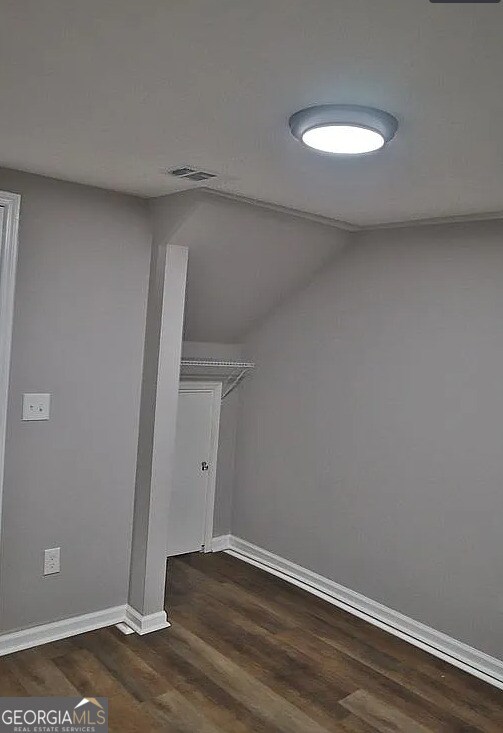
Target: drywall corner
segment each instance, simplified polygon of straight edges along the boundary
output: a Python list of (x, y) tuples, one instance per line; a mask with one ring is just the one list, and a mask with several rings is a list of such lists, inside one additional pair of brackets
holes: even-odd
[(177, 193), (156, 198), (149, 201), (149, 205), (152, 221), (153, 241), (156, 246), (174, 244), (174, 237), (187, 219), (191, 216), (204, 200), (204, 195), (197, 190)]

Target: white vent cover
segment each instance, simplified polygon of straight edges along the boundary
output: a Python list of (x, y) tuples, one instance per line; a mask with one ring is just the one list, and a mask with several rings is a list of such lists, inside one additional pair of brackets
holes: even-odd
[(165, 173), (176, 177), (190, 180), (196, 182), (206, 181), (215, 178), (218, 174), (202, 170), (189, 166), (179, 166), (175, 168), (166, 170)]

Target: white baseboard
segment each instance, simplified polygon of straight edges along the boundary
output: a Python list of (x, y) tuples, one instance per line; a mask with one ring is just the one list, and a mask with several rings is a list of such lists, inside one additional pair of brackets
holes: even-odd
[(165, 611), (149, 615), (143, 616), (130, 606), (123, 605), (107, 609), (17, 631), (0, 634), (0, 657), (9, 654), (98, 629), (119, 624), (126, 624), (135, 632), (141, 635), (170, 627)]
[(142, 615), (132, 607), (128, 605), (125, 612), (125, 623), (133, 629), (137, 633), (142, 635), (170, 627), (170, 623), (168, 622), (166, 612), (164, 611), (148, 615)]
[(223, 535), (212, 538), (211, 549), (212, 552), (218, 552), (226, 550), (230, 548), (231, 534), (226, 534), (228, 535)]
[(80, 634), (116, 624), (125, 620), (126, 606), (118, 606), (98, 611), (55, 622), (4, 634), (0, 634), (0, 656), (27, 649)]
[(408, 617), (377, 602), (281, 557), (239, 538), (230, 535), (214, 538), (214, 546), (219, 548), (240, 559), (273, 574), (382, 629), (485, 681), (498, 688), (503, 689), (503, 662)]
[(116, 628), (124, 635), (130, 635), (135, 633), (135, 631), (128, 625), (124, 622), (119, 622), (121, 623), (116, 624)]

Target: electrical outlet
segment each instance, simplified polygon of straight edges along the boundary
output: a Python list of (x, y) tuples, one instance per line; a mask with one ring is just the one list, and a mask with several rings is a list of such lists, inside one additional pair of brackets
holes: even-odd
[(58, 573), (60, 572), (60, 546), (55, 548), (51, 548), (44, 551), (44, 575), (48, 575)]
[(50, 394), (43, 394), (25, 393), (23, 396), (23, 402), (22, 419), (25, 421), (34, 421), (49, 420), (50, 414)]

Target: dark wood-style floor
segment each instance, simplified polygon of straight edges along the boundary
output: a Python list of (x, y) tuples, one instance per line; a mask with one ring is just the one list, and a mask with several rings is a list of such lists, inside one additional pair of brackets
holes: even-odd
[(111, 731), (120, 733), (169, 731), (175, 733), (325, 733), (330, 730), (345, 733), (472, 733), (476, 731), (503, 733), (503, 693), (314, 597), (225, 554), (188, 556), (169, 562), (168, 610), (172, 628), (145, 636), (124, 636), (114, 628), (97, 631), (0, 659), (0, 695), (62, 695), (109, 696)]

